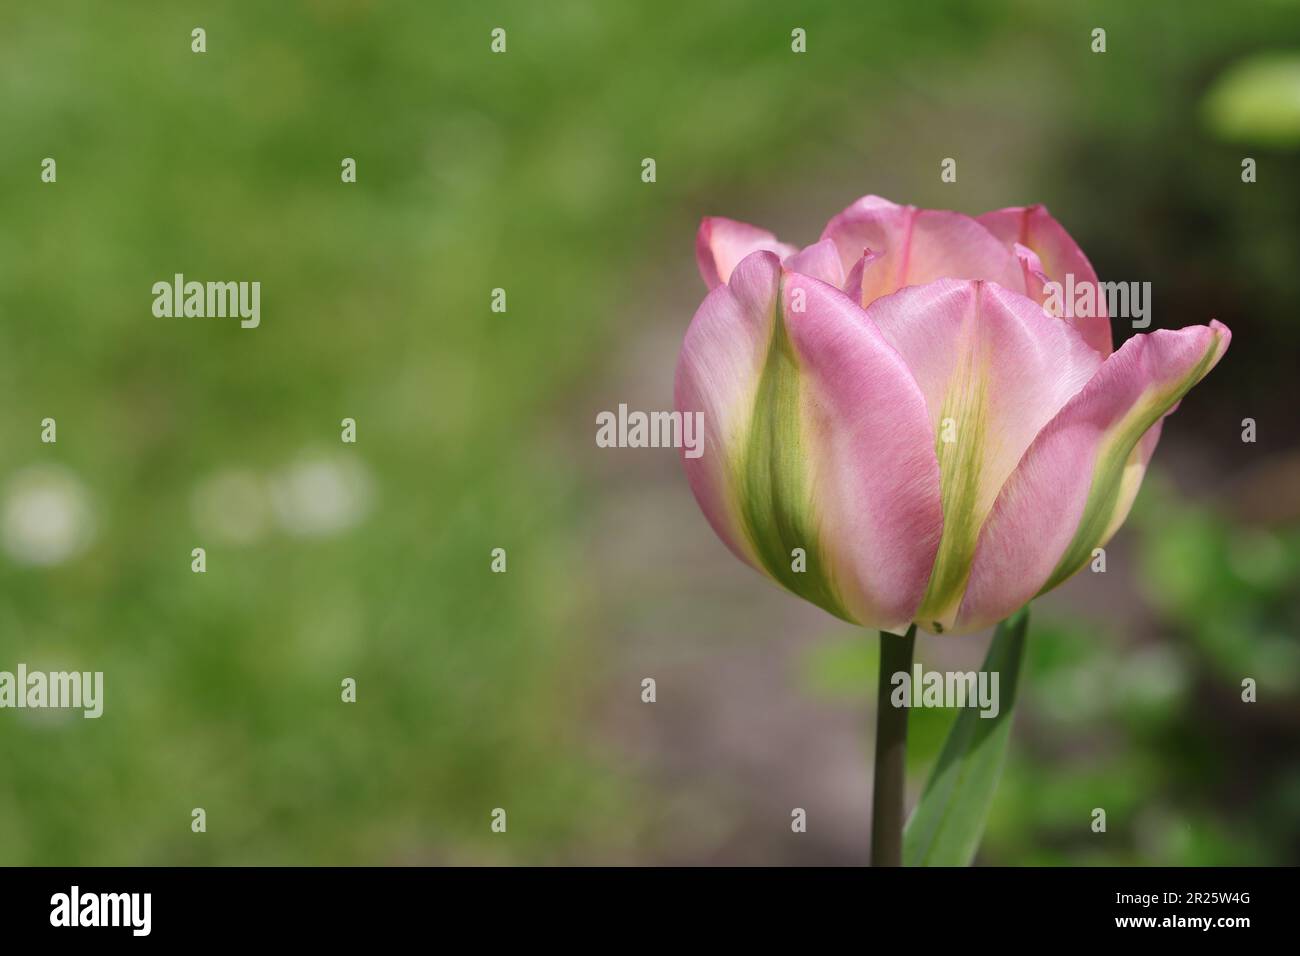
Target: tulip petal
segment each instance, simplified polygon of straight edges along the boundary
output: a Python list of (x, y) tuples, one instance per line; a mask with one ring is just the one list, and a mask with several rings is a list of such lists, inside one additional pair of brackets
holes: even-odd
[[(933, 572), (916, 618), (918, 625), (939, 633), (952, 628), (981, 529), (1003, 485), (1041, 429), (1094, 375), (1102, 360), (1069, 325), (1048, 316), (1036, 302), (992, 282), (944, 279), (876, 300), (865, 312), (908, 364), (925, 398), (941, 472), (944, 526)], [(895, 467), (886, 458), (878, 467)]]
[(686, 414), (702, 412), (704, 427), (703, 453), (697, 458), (682, 457), (688, 479), (699, 505), (717, 534), (738, 557), (757, 568), (762, 568), (740, 523), (739, 504), (733, 491), (735, 463), (746, 445), (758, 384), (770, 343), (781, 268), (776, 254), (761, 251), (748, 257), (729, 273), (729, 282), (712, 290), (698, 309), (686, 333), (675, 374), (675, 409)]
[(849, 272), (843, 285), (843, 291), (856, 303), (861, 303), (863, 299), (863, 279), (866, 269), (879, 258), (875, 252), (870, 249), (864, 249), (861, 258), (857, 261)]
[(1044, 273), (1041, 261), (1035, 252), (1017, 241), (1012, 247), (1021, 263), (1025, 287), (1025, 294), (1031, 299), (1042, 304), (1045, 298), (1044, 286), (1049, 281), (1049, 277)]
[(826, 238), (807, 247), (786, 259), (783, 266), (788, 270), (815, 278), (839, 288), (844, 287), (845, 275), (838, 250), (834, 243)]
[(837, 288), (808, 277), (787, 272), (784, 288), (786, 327), (802, 383), (803, 448), (812, 467), (809, 488), (817, 505), (820, 544), (833, 574), (835, 588), (855, 621), (900, 634), (910, 623), (923, 594), (942, 532), (939, 467), (924, 397), (903, 360), (855, 302)]
[(1164, 419), (1176, 409), (1176, 404), (1141, 437), (1126, 461), (1121, 478), (1117, 499), (1108, 524), (1096, 547), (1104, 547), (1119, 529), (1127, 518), (1139, 490), (1161, 434)]
[[(1027, 207), (1010, 207), (983, 214), (977, 220), (1009, 248), (1019, 244), (1033, 251), (1040, 260), (1039, 270), (1052, 281), (1063, 284), (1072, 276), (1073, 288), (1080, 288), (1089, 283), (1100, 292), (1097, 275), (1086, 256), (1061, 224), (1041, 204)], [(1095, 316), (1070, 316), (1065, 319), (1075, 326), (1088, 344), (1104, 356), (1110, 355), (1113, 349), (1110, 325), (1104, 295), (1097, 294)], [(1026, 293), (1041, 302), (1043, 297), (1027, 284)]]
[(855, 303), (835, 287), (816, 278), (781, 270), (772, 253), (758, 252), (741, 261), (726, 284), (710, 293), (689, 328), (676, 375), (676, 406), (682, 412), (703, 411), (705, 418), (704, 456), (684, 459), (690, 485), (716, 532), (735, 554), (795, 593), (838, 616), (865, 626), (900, 631), (907, 627), (925, 588), (942, 527), (938, 467), (924, 399), (905, 363)]
[(735, 267), (752, 252), (764, 250), (776, 253), (782, 259), (795, 254), (798, 250), (793, 246), (779, 242), (771, 232), (749, 224), (720, 217), (707, 217), (702, 220), (697, 234), (696, 249), (697, 261), (701, 275), (710, 289), (726, 283)]
[(1224, 354), (1232, 334), (1216, 320), (1209, 325), (1135, 335), (1105, 361), (1093, 379), (1044, 427), (1003, 489), (981, 535), (958, 621), (959, 630), (974, 630), (1007, 616), (1039, 593), (1051, 589), (1087, 564), (1094, 548), (1102, 546), (1126, 516), (1158, 437), (1161, 421)]
[(847, 276), (867, 248), (874, 250), (879, 258), (864, 275), (861, 303), (866, 305), (878, 298), (910, 285), (922, 285), (941, 278), (987, 279), (1018, 291), (1023, 288), (1022, 270), (1016, 255), (974, 218), (955, 212), (900, 206), (877, 196), (866, 196), (830, 220), (822, 235), (834, 241), (840, 252), (844, 272)]
[[(733, 480), (740, 506), (743, 530), (764, 571), (789, 590), (846, 621), (858, 619), (848, 609), (835, 579), (836, 567), (823, 545), (816, 498), (811, 489), (815, 458), (810, 451), (804, 413), (804, 381), (789, 335), (788, 313), (778, 287), (778, 298), (772, 313), (771, 332), (749, 424), (745, 447), (737, 461), (737, 472)], [(797, 564), (801, 552), (805, 564), (801, 567)]]

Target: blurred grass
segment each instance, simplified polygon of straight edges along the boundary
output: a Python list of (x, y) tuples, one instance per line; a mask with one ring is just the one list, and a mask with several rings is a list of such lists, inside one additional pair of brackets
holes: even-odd
[[(1294, 155), (1267, 151), (1259, 189), (1233, 188), (1241, 148), (1217, 143), (1198, 126), (1198, 97), (1222, 66), (1258, 46), (1300, 43), (1295, 4), (1268, 1), (1188, 16), (1181, 4), (889, 4), (856, 11), (831, 2), (759, 9), (749, 3), (485, 4), (344, 2), (108, 4), (58, 1), (0, 9), (0, 448), (0, 483), (34, 464), (59, 463), (86, 486), (99, 529), (88, 552), (50, 569), (0, 558), (0, 668), (44, 662), (106, 671), (108, 718), (54, 723), (0, 718), (0, 863), (351, 863), (621, 859), (658, 813), (590, 716), (607, 670), (598, 623), (612, 615), (580, 547), (594, 481), (562, 449), (590, 441), (588, 420), (570, 411), (615, 346), (649, 320), (684, 328), (688, 314), (662, 314), (654, 291), (690, 279), (693, 225), (701, 214), (783, 215), (811, 238), (827, 215), (862, 191), (960, 209), (1047, 199), (1108, 277), (1160, 276), (1157, 325), (1202, 322), (1210, 308), (1239, 332), (1232, 357), (1180, 416), (1214, 422), (1278, 404), (1271, 385), (1292, 360), (1299, 180)], [(1092, 860), (1092, 844), (1038, 842), (1073, 800), (1131, 806), (1152, 786), (1195, 793), (1218, 773), (1211, 744), (1182, 736), (1173, 704), (1091, 713), (1088, 734), (1141, 718), (1148, 748), (1077, 768), (1038, 752), (1016, 756), (989, 832), (990, 862)], [(237, 467), (265, 479), (330, 448), (359, 464), (374, 486), (374, 507), (355, 528), (307, 539), (272, 529), (249, 545), (200, 540), (191, 500), (200, 484)], [(1146, 572), (1164, 618), (1194, 629), (1208, 661), (1294, 659), (1294, 621), (1273, 621), (1262, 651), (1220, 628), (1234, 615), (1289, 602), (1292, 577), (1256, 567), (1236, 592), (1213, 599), (1204, 585), (1224, 567), (1196, 516), (1172, 522)], [(1173, 802), (1158, 859), (1224, 862), (1295, 839), (1295, 752), (1288, 755), (1256, 828)], [(151, 318), (149, 286), (173, 275), (263, 282), (263, 326)], [(1047, 629), (1029, 685), (1096, 665), (1095, 644)], [(958, 190), (945, 193), (934, 170), (946, 149), (962, 157)], [(833, 207), (803, 210), (805, 192), (852, 180)], [(928, 715), (914, 723), (919, 762), (943, 735)], [(510, 809), (511, 839), (493, 839), (487, 816), (496, 805)], [(1099, 22), (1110, 30), (1105, 57), (1087, 53), (1088, 31)], [(210, 832), (197, 839), (187, 827), (191, 807), (206, 807)], [(358, 420), (358, 445), (335, 445), (343, 416)], [(1185, 840), (1179, 822), (1193, 810), (1211, 824)], [(189, 572), (190, 548), (208, 546), (208, 574)], [(508, 548), (510, 572), (488, 573), (491, 548)], [(809, 54), (789, 53), (791, 27), (808, 29)], [(339, 703), (341, 677), (358, 678), (358, 704)], [(507, 27), (509, 53), (493, 57), (488, 32)], [(58, 445), (38, 443), (43, 417), (58, 419)], [(357, 158), (358, 184), (339, 183), (341, 157)], [(490, 289), (507, 288), (509, 313), (489, 312)], [(58, 159), (58, 184), (38, 182), (43, 157)], [(207, 29), (207, 54), (189, 52), (192, 27)], [(639, 181), (642, 157), (657, 159), (658, 183)]]

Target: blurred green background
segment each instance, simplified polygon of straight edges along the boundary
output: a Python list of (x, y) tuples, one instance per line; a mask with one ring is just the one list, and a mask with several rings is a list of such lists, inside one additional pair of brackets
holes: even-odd
[[(1235, 332), (1231, 352), (1167, 424), (1152, 474), (1101, 575), (1085, 573), (1034, 606), (1029, 664), (1011, 754), (979, 861), (994, 864), (1264, 864), (1300, 862), (1300, 476), (1294, 378), (1300, 335), (1300, 2), (939, 3), (539, 2), (465, 4), (352, 0), (104, 3), (49, 0), (0, 6), (0, 666), (105, 671), (105, 716), (0, 711), (0, 864), (849, 863), (867, 859), (875, 641), (778, 591), (730, 558), (698, 514), (672, 451), (595, 449), (596, 411), (669, 408), (676, 347), (703, 292), (692, 252), (699, 217), (726, 214), (810, 243), (830, 215), (864, 193), (968, 212), (1041, 201), (1073, 232), (1105, 280), (1152, 281), (1156, 328), (1223, 320)], [(174, 275), (262, 282), (262, 324), (152, 317), (150, 285)], [(952, 713), (913, 714), (911, 788), (920, 788)], [(976, 667), (988, 642), (980, 637), (920, 640), (926, 666)], [(808, 810), (808, 833), (790, 833), (791, 808)], [(340, 183), (342, 157), (357, 159), (358, 183)], [(957, 158), (958, 182), (939, 182), (942, 158)], [(1258, 703), (1240, 702), (1242, 678), (1258, 680)], [(339, 441), (343, 417), (356, 418), (357, 444)], [(489, 51), (492, 28), (507, 29), (507, 53)], [(39, 181), (44, 157), (57, 159), (57, 184)], [(357, 703), (340, 702), (342, 678), (357, 679)], [(657, 679), (657, 703), (640, 702), (642, 678)], [(1090, 831), (1092, 808), (1107, 809), (1107, 833)], [(45, 417), (57, 419), (57, 444), (39, 441)], [(193, 807), (207, 810), (207, 833), (190, 832)], [(1242, 158), (1257, 160), (1258, 182), (1241, 182)], [(193, 28), (207, 30), (207, 53), (190, 52)], [(807, 30), (807, 53), (790, 52), (793, 28)], [(507, 574), (488, 570), (496, 547), (508, 553)], [(489, 829), (495, 807), (508, 810), (508, 832)], [(657, 182), (641, 182), (642, 158), (657, 160)], [(191, 549), (202, 546), (208, 572), (191, 573)], [(1240, 441), (1244, 417), (1257, 420), (1258, 441)], [(489, 310), (496, 287), (507, 289), (507, 313)], [(1106, 53), (1090, 51), (1095, 27), (1107, 30)]]

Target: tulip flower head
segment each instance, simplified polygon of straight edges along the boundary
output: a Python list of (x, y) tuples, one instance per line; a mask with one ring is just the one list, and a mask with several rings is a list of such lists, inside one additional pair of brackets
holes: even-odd
[(818, 242), (800, 250), (753, 226), (720, 218), (704, 219), (697, 238), (698, 267), (710, 290), (688, 327), (675, 376), (676, 409), (705, 414), (704, 453), (684, 462), (693, 493), (716, 533), (737, 556), (786, 588), (847, 621), (900, 634), (912, 624), (935, 633), (967, 633), (994, 624), (1079, 571), (1118, 529), (1128, 514), (1158, 440), (1163, 419), (1224, 354), (1231, 334), (1220, 322), (1135, 335), (1114, 351), (1103, 296), (1087, 314), (1057, 316), (1045, 306), (1052, 282), (1097, 288), (1097, 276), (1079, 247), (1042, 206), (1003, 209), (974, 218), (956, 212), (918, 209), (868, 195), (831, 219)]

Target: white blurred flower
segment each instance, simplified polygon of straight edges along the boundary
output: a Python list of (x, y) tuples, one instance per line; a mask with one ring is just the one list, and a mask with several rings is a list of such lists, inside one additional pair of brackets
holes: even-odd
[(265, 534), (270, 520), (268, 494), (264, 479), (255, 472), (245, 469), (227, 469), (208, 477), (196, 487), (191, 497), (191, 513), (196, 529), (204, 540), (213, 540), (234, 545), (246, 545), (254, 543)]
[(372, 483), (369, 472), (354, 456), (336, 456), (305, 459), (287, 467), (271, 479), (271, 496), (274, 514), (281, 527), (293, 535), (326, 535), (340, 532), (358, 524), (369, 512), (372, 496)]
[(82, 482), (70, 472), (60, 467), (43, 465), (26, 468), (11, 477), (5, 490), (1, 532), (4, 549), (13, 560), (21, 564), (48, 566), (59, 564), (83, 551), (94, 537), (94, 518), (88, 495)]

